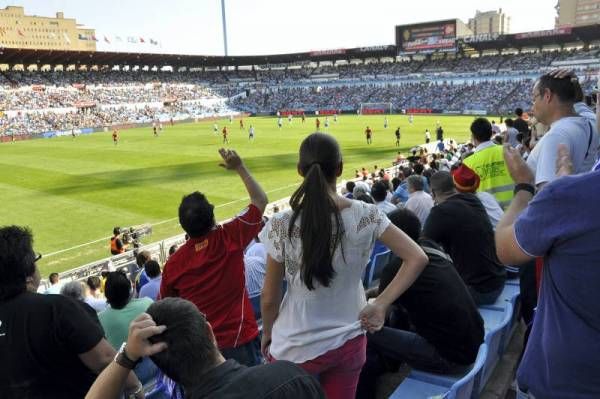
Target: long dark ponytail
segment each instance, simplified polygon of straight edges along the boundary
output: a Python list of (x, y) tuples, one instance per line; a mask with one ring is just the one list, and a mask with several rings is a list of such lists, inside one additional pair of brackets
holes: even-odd
[(337, 171), (341, 164), (341, 153), (337, 142), (331, 136), (320, 133), (313, 133), (302, 142), (300, 149), (298, 168), (304, 177), (304, 181), (291, 197), (290, 204), (293, 211), (289, 227), (288, 234), (291, 240), (295, 221), (301, 213), (300, 234), (302, 250), (301, 279), (309, 290), (313, 290), (315, 278), (322, 286), (328, 287), (335, 274), (332, 263), (333, 254), (341, 240), (343, 229), (340, 213), (336, 204), (331, 195), (331, 185), (335, 180)]

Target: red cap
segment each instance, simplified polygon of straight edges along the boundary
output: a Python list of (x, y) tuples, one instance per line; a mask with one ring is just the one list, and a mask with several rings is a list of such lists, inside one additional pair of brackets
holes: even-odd
[(480, 178), (474, 171), (464, 164), (460, 166), (452, 172), (453, 179), (457, 190), (461, 192), (467, 192), (474, 193), (478, 189), (480, 182)]

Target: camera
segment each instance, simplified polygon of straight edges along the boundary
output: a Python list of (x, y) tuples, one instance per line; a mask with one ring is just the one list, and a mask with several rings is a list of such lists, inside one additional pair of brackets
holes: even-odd
[(142, 245), (141, 238), (152, 234), (152, 226), (149, 224), (145, 224), (143, 225), (130, 227), (121, 229), (122, 233), (122, 240), (124, 244), (130, 245), (134, 248), (138, 248)]

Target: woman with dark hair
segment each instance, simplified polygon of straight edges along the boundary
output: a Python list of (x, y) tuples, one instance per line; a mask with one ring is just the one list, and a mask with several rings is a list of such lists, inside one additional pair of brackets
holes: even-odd
[[(382, 328), (387, 307), (413, 283), (425, 266), (427, 258), (418, 245), (390, 222), (383, 212), (373, 205), (347, 199), (336, 193), (336, 179), (342, 174), (343, 164), (338, 144), (332, 136), (314, 132), (301, 143), (297, 171), (305, 179), (290, 199), (291, 210), (274, 215), (259, 236), (268, 251), (267, 270), (261, 300), (263, 324), (262, 351), (266, 358), (293, 361), (310, 373), (317, 375), (329, 399), (354, 397), (359, 374), (365, 361), (366, 340), (364, 330), (373, 332)], [(403, 266), (385, 291), (371, 304), (367, 304), (362, 283), (362, 277), (372, 249), (378, 238), (404, 261)], [(285, 276), (288, 287), (282, 302), (282, 282)]]

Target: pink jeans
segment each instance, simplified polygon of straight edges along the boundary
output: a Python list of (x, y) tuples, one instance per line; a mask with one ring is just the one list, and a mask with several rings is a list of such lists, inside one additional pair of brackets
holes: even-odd
[(354, 398), (361, 370), (366, 360), (366, 339), (365, 335), (361, 335), (348, 341), (342, 346), (336, 349), (331, 350), (316, 358), (298, 365), (311, 374), (317, 376), (324, 391), (328, 399), (343, 399)]

